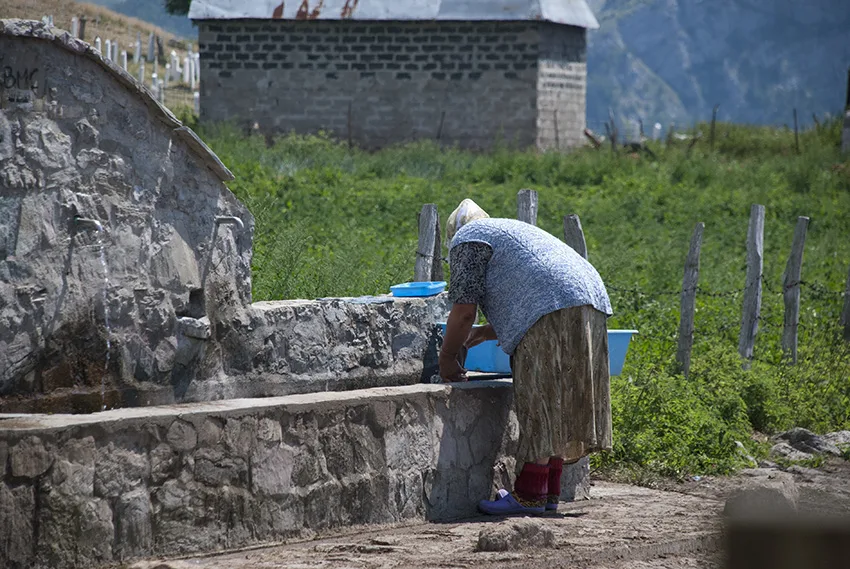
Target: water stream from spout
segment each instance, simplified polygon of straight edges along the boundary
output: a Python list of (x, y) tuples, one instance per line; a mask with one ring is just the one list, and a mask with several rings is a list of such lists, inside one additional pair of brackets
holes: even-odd
[(99, 250), (100, 260), (103, 271), (104, 282), (103, 291), (103, 299), (104, 321), (106, 333), (106, 351), (104, 371), (101, 380), (101, 401), (102, 405), (101, 410), (106, 410), (106, 401), (105, 397), (106, 379), (110, 362), (111, 346), (111, 331), (109, 317), (109, 301), (108, 297), (109, 281), (109, 271), (106, 258), (104, 238), (105, 233), (102, 225), (96, 221), (97, 235)]

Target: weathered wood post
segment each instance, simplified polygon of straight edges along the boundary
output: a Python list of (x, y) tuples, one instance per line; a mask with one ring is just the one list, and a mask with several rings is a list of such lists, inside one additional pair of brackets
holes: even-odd
[(579, 216), (576, 214), (571, 214), (564, 217), (564, 237), (565, 243), (571, 247), (584, 258), (588, 259), (586, 242)]
[(441, 225), (439, 215), (436, 215), (433, 259), (432, 263), (431, 276), (431, 281), (443, 281), (444, 279), (442, 248), (442, 242)]
[(848, 269), (848, 273), (844, 295), (844, 304), (841, 319), (841, 323), (844, 327), (844, 338), (846, 341), (850, 341), (850, 269)]
[(518, 192), (517, 199), (517, 219), (536, 226), (538, 213), (538, 195), (537, 191), (527, 189), (523, 189)]
[(439, 224), (436, 204), (425, 204), (422, 209), (418, 217), (419, 234), (414, 271), (414, 282), (431, 281), (434, 262), (434, 255), (437, 229)]
[(798, 119), (797, 114), (797, 110), (795, 107), (793, 110), (794, 127), (795, 141), (795, 150), (796, 154), (800, 155), (799, 138)]
[(752, 358), (754, 343), (759, 321), (762, 286), (763, 254), (763, 240), (765, 207), (761, 205), (752, 205), (748, 229), (747, 246), (747, 270), (745, 286), (741, 327), (739, 338), (739, 354), (748, 361)]
[(793, 365), (797, 363), (798, 326), (799, 322), (801, 272), (804, 247), (809, 217), (800, 216), (797, 221), (790, 253), (783, 278), (783, 285), (785, 309), (782, 342), (782, 350)]
[(700, 222), (695, 225), (685, 265), (681, 296), (680, 322), (678, 336), (678, 347), (676, 359), (685, 376), (688, 376), (689, 372), (694, 335), (695, 301), (698, 284), (701, 245), (704, 228), (704, 223)]
[(843, 154), (850, 153), (850, 68), (848, 68), (848, 78), (846, 100), (842, 133), (842, 138), (841, 151)]
[(718, 112), (719, 105), (715, 105), (713, 109), (712, 116), (711, 126), (710, 131), (710, 149), (713, 153), (714, 150), (716, 125), (717, 110)]

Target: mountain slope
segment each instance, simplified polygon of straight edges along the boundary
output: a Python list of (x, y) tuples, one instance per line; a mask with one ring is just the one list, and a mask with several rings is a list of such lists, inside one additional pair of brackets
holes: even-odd
[(762, 124), (791, 124), (793, 108), (797, 108), (802, 123), (812, 123), (811, 114), (838, 113), (844, 105), (850, 54), (850, 7), (845, 0), (772, 0), (768, 2), (748, 0), (590, 0), (600, 22), (600, 29), (590, 33), (589, 54), (588, 121), (592, 128), (607, 119), (609, 106), (620, 119), (641, 118), (646, 122), (677, 122), (681, 124), (710, 118), (713, 105), (719, 104), (719, 119)]

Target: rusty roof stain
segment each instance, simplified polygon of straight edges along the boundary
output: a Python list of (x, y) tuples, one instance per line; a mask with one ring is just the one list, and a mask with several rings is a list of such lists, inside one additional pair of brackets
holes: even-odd
[(600, 26), (586, 0), (292, 0), (288, 2), (277, 0), (192, 0), (189, 16), (193, 20), (222, 19), (340, 20), (345, 19), (368, 21), (542, 21), (595, 29)]

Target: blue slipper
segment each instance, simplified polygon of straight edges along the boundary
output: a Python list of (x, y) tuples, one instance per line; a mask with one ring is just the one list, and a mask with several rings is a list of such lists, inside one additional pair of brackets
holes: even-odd
[(483, 500), (479, 502), (479, 510), (486, 514), (493, 515), (513, 515), (518, 514), (535, 515), (545, 513), (545, 506), (533, 507), (524, 506), (515, 499), (513, 495), (503, 490), (499, 490), (499, 497), (495, 500)]

